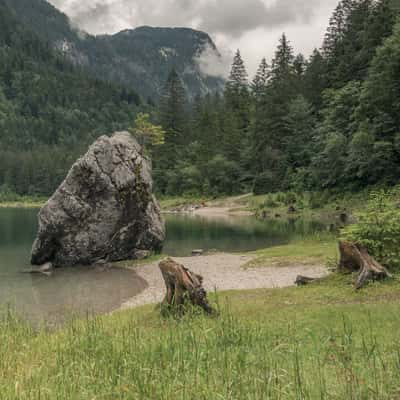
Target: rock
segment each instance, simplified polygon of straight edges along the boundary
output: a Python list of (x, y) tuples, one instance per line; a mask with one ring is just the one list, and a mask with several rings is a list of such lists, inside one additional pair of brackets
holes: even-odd
[(28, 270), (23, 271), (23, 273), (32, 274), (41, 274), (49, 276), (52, 274), (53, 270), (53, 264), (50, 262), (48, 262), (44, 264), (39, 266), (36, 266)]
[(165, 227), (158, 203), (152, 193), (151, 164), (143, 155), (141, 147), (129, 132), (119, 132), (110, 137), (104, 136), (99, 138), (89, 149), (87, 153), (74, 164), (65, 180), (40, 211), (38, 235), (32, 249), (31, 264), (40, 265), (50, 261), (57, 266), (91, 265), (101, 260), (109, 262), (135, 258), (139, 251), (160, 251), (165, 237)]
[(196, 250), (192, 250), (192, 256), (199, 256), (203, 255), (204, 251), (203, 249), (194, 249)]
[(139, 250), (135, 252), (134, 258), (138, 260), (143, 260), (150, 257), (151, 255), (151, 251), (145, 250)]

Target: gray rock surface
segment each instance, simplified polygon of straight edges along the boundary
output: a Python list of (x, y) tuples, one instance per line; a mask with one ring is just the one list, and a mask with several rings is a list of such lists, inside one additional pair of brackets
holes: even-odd
[(31, 263), (36, 266), (51, 262), (56, 266), (89, 265), (104, 260), (108, 262), (135, 258), (142, 255), (144, 251), (156, 251), (161, 250), (165, 235), (165, 227), (158, 203), (152, 193), (151, 164), (143, 155), (141, 147), (129, 132), (117, 132), (112, 137), (102, 136), (89, 149), (87, 153), (74, 164), (65, 180), (40, 211), (38, 236), (33, 245)]

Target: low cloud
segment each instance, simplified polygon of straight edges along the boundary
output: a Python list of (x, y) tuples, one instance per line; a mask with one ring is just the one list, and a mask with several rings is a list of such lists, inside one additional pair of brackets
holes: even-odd
[[(205, 0), (53, 0), (48, 0), (70, 17), (73, 25), (94, 34), (114, 33), (124, 29), (134, 28), (143, 25), (166, 27), (189, 27), (209, 33), (222, 53), (221, 59), (208, 47), (198, 58), (198, 65), (203, 73), (215, 76), (225, 76), (229, 72), (233, 52), (239, 47), (248, 66), (250, 75), (254, 73), (261, 58), (266, 56), (269, 62), (273, 56), (281, 33), (286, 31), (296, 51), (309, 55), (315, 47), (320, 47), (331, 13), (339, 1), (337, 0)], [(221, 51), (225, 47), (231, 51)]]
[(221, 52), (221, 49), (218, 51), (210, 45), (207, 45), (199, 55), (195, 59), (201, 73), (205, 75), (220, 78), (227, 78), (229, 73), (230, 67), (232, 61), (233, 55), (229, 49), (225, 48)]

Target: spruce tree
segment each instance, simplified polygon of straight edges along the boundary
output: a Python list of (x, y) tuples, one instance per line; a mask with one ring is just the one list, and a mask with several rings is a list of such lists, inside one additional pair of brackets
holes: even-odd
[(243, 158), (243, 150), (248, 144), (248, 140), (250, 117), (250, 102), (248, 76), (244, 62), (238, 49), (234, 57), (230, 75), (226, 84), (225, 93), (224, 127), (225, 133), (223, 141), (224, 155), (230, 160), (242, 164)]
[(260, 102), (265, 94), (270, 73), (268, 64), (265, 58), (263, 58), (259, 66), (255, 76), (251, 84), (251, 90), (254, 98), (257, 103), (261, 103)]
[(234, 57), (234, 58), (230, 74), (225, 87), (225, 96), (226, 100), (231, 107), (237, 109), (241, 107), (244, 100), (247, 100), (248, 90), (248, 75), (245, 66), (244, 62), (241, 56), (240, 50), (238, 49)]
[(165, 132), (165, 140), (164, 145), (159, 147), (154, 150), (153, 160), (154, 166), (154, 178), (157, 188), (163, 193), (167, 192), (170, 179), (168, 177), (175, 176), (175, 171), (178, 167), (178, 163), (182, 160), (184, 146), (187, 139), (185, 135), (186, 129), (185, 100), (185, 92), (181, 81), (175, 69), (172, 69), (165, 84), (160, 103), (159, 114), (159, 122)]
[(293, 49), (290, 43), (285, 34), (283, 34), (279, 41), (279, 44), (272, 63), (271, 76), (272, 83), (280, 81), (285, 80), (293, 74), (294, 70), (294, 62), (295, 58), (293, 53)]
[(184, 123), (185, 119), (185, 91), (181, 80), (175, 69), (172, 69), (165, 84), (160, 102), (160, 123), (167, 132), (167, 141), (176, 144), (181, 144), (183, 140)]
[(310, 58), (307, 64), (303, 79), (303, 92), (306, 99), (313, 105), (316, 110), (318, 110), (322, 107), (323, 101), (323, 93), (328, 87), (327, 68), (327, 64), (320, 51), (315, 49)]

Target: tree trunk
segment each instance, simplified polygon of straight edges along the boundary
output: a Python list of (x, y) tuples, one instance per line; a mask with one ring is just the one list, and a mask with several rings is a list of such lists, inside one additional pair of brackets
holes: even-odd
[(359, 273), (355, 283), (355, 287), (357, 290), (363, 287), (371, 280), (378, 280), (386, 278), (391, 278), (392, 276), (387, 270), (387, 269), (380, 264), (370, 255), (365, 247), (355, 243), (342, 241), (339, 243), (340, 255), (340, 260), (339, 269), (343, 272), (349, 271), (350, 272), (359, 271)]
[(174, 308), (181, 312), (184, 311), (183, 307), (186, 301), (190, 301), (191, 304), (200, 307), (208, 314), (214, 314), (215, 310), (209, 305), (206, 292), (202, 285), (203, 281), (202, 277), (193, 273), (182, 265), (177, 263), (170, 258), (169, 258), (160, 262), (159, 267), (165, 282), (167, 293), (162, 305), (164, 305), (170, 308)]

